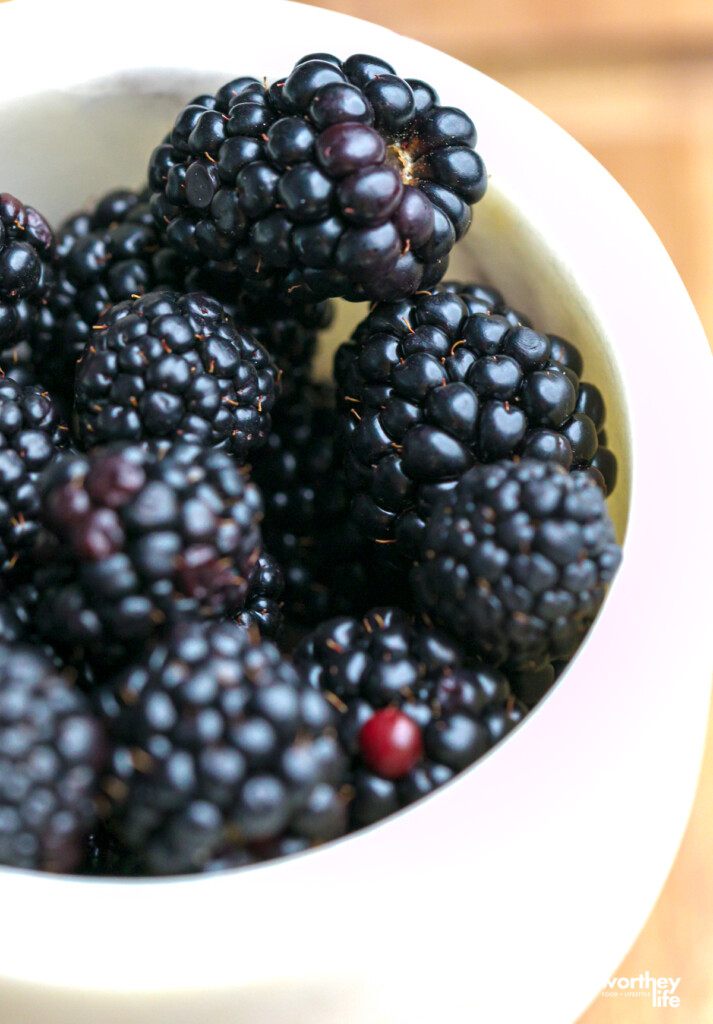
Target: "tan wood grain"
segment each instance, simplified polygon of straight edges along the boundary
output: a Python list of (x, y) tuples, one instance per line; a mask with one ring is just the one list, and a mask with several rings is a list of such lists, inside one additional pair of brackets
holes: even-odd
[[(621, 183), (654, 226), (683, 278), (709, 336), (713, 340), (713, 0), (499, 0), (438, 0), (323, 0), (319, 5), (372, 20), (429, 43), (468, 61), (530, 100), (578, 139)], [(689, 826), (669, 879), (648, 921), (617, 973), (626, 977), (644, 972), (681, 978), (679, 1008), (653, 1008), (649, 1000), (597, 998), (577, 1024), (713, 1024), (713, 720), (712, 716), (699, 789)], [(692, 395), (692, 401), (713, 401), (710, 395)]]
[(524, 68), (507, 60), (498, 61), (492, 54), (477, 65), (538, 106), (581, 142), (616, 178), (642, 210), (661, 238), (689, 291), (710, 340), (713, 336), (713, 44), (709, 56), (686, 59), (675, 56), (652, 60), (599, 61), (591, 59), (573, 62), (568, 55), (557, 65), (548, 60), (546, 68), (533, 65)]
[(697, 49), (713, 41), (713, 4), (706, 0), (544, 0), (388, 0), (307, 0), (313, 4), (376, 22), (468, 60), (475, 47), (482, 54), (496, 50), (499, 54), (521, 55), (528, 59), (539, 52), (564, 52), (573, 45), (605, 52), (627, 50), (668, 50), (692, 47)]

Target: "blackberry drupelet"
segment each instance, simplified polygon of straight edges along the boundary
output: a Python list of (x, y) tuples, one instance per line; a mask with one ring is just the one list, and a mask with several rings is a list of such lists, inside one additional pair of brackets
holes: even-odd
[(120, 440), (178, 439), (226, 450), (241, 462), (265, 442), (270, 426), (270, 413), (278, 393), (278, 372), (268, 354), (245, 329), (237, 329), (220, 304), (204, 293), (181, 294), (161, 290), (112, 306), (100, 321), (84, 351), (76, 376), (75, 416), (78, 439), (85, 448)]
[(510, 686), (513, 693), (529, 710), (537, 704), (552, 687), (568, 662), (563, 661), (558, 663), (548, 663), (539, 669), (522, 672), (513, 671), (509, 675)]
[(231, 623), (186, 621), (162, 636), (150, 653), (122, 673), (98, 695), (115, 748), (102, 788), (106, 798), (103, 812), (108, 828), (126, 848), (140, 855), (150, 873), (169, 874), (193, 872), (241, 850), (256, 851), (289, 835), (313, 844), (340, 836), (346, 825), (346, 802), (340, 792), (344, 776), (344, 757), (336, 739), (334, 712), (326, 700), (303, 682), (270, 641), (261, 641), (256, 631)]
[(296, 395), (278, 406), (268, 443), (253, 465), (252, 473), (263, 494), (265, 509), (263, 528), (266, 545), (282, 565), (285, 576), (285, 610), (289, 620), (312, 626), (336, 614), (362, 614), (375, 604), (403, 598), (410, 591), (404, 571), (392, 570), (381, 563), (380, 552), (362, 537), (349, 518), (349, 499), (336, 446), (337, 419), (332, 388), (325, 385), (308, 384)]
[(82, 860), (77, 870), (77, 874), (93, 877), (140, 877), (147, 874), (140, 857), (132, 851), (127, 850), (107, 828), (103, 821), (98, 820), (88, 836), (84, 845)]
[(95, 822), (94, 798), (105, 755), (105, 740), (100, 723), (90, 712), (83, 694), (60, 675), (42, 653), (25, 644), (0, 644), (0, 865), (65, 873), (74, 870), (82, 860), (84, 839)]
[(352, 513), (365, 535), (383, 541), (397, 541), (400, 552), (411, 557), (436, 495), (449, 490), (473, 464), (520, 456), (556, 461), (567, 469), (590, 471), (605, 413), (603, 400), (596, 386), (579, 383), (578, 374), (561, 358), (572, 362), (578, 354), (571, 344), (539, 333), (518, 321), (519, 314), (505, 306), (498, 292), (470, 286), (449, 285), (433, 293), (423, 293), (398, 302), (377, 304), (336, 355), (335, 371), (340, 390), (346, 451), (345, 472), (353, 496)]
[[(496, 314), (504, 317), (512, 327), (520, 326), (532, 327), (530, 320), (525, 314), (507, 305), (502, 293), (494, 287), (456, 280), (442, 281), (435, 290), (459, 297), (465, 305), (469, 316), (479, 313), (490, 314)], [(568, 343), (563, 341), (571, 352), (578, 355), (576, 348)]]
[(52, 264), (54, 253), (54, 238), (48, 223), (36, 209), (23, 203), (8, 193), (0, 193), (0, 370), (23, 384), (35, 383), (35, 376), (32, 361), (32, 344), (44, 306), (51, 291), (54, 278)]
[(59, 651), (55, 650), (41, 635), (37, 625), (37, 616), (40, 600), (40, 593), (33, 579), (34, 571), (28, 567), (27, 571), (15, 572), (4, 578), (0, 596), (0, 645), (15, 644), (23, 644), (32, 647), (37, 654), (42, 653), (58, 672), (71, 676), (72, 682), (87, 693), (94, 683), (94, 673), (89, 665), (84, 663), (69, 664)]
[(301, 288), (289, 293), (280, 291), (278, 280), (248, 281), (232, 267), (209, 263), (204, 267), (191, 269), (185, 276), (184, 291), (202, 290), (220, 302), (236, 324), (244, 325), (270, 354), (280, 371), (281, 394), (284, 398), (306, 386), (309, 379), (310, 369), (318, 344), (318, 333), (328, 327), (334, 315), (333, 304), (328, 300), (319, 302), (309, 299)]
[(570, 474), (554, 463), (525, 459), (518, 462), (504, 462), (472, 468), (449, 494), (440, 497), (421, 539), (419, 562), (411, 572), (414, 592), (422, 610), (455, 634), (476, 653), (511, 670), (537, 671), (553, 660), (569, 659), (598, 611), (621, 558), (602, 490), (584, 474)]
[(269, 87), (247, 76), (225, 84), (214, 96), (199, 96), (180, 112), (170, 133), (150, 158), (149, 179), (156, 222), (168, 241), (182, 256), (200, 265), (206, 261), (232, 262), (247, 279), (281, 277), (285, 291), (301, 287), (317, 298), (339, 295), (352, 300), (397, 298), (434, 284), (444, 275), (451, 248), (470, 226), (471, 206), (485, 194), (488, 174), (475, 148), (476, 134), (472, 120), (458, 108), (441, 106), (433, 88), (421, 81), (400, 79), (388, 63), (367, 55), (353, 55), (343, 62), (329, 54), (313, 54), (301, 59), (288, 76)]
[(264, 550), (248, 580), (248, 591), (244, 608), (234, 620), (245, 627), (256, 626), (262, 637), (277, 640), (281, 638), (284, 626), (284, 616), (282, 610), (282, 599), (285, 588), (285, 580), (283, 570), (275, 558)]
[(52, 380), (56, 388), (69, 398), (73, 397), (76, 365), (99, 317), (113, 304), (153, 291), (158, 284), (179, 288), (186, 267), (171, 249), (160, 248), (159, 237), (148, 203), (148, 197), (128, 189), (118, 189), (107, 193), (90, 210), (73, 215), (62, 224), (56, 234), (56, 281), (44, 310), (40, 330), (33, 342), (33, 356), (43, 378)]
[(255, 843), (249, 848), (236, 849), (228, 850), (213, 858), (205, 864), (202, 870), (206, 872), (212, 872), (230, 870), (300, 853), (310, 849), (314, 844), (307, 838), (287, 833), (279, 839), (271, 842)]
[(4, 595), (0, 599), (0, 645), (20, 642), (26, 640), (30, 629), (26, 607), (23, 603), (11, 599), (11, 595)]
[(360, 620), (341, 616), (323, 623), (299, 644), (294, 653), (295, 665), (311, 685), (325, 693), (339, 713), (339, 737), (351, 760), (351, 782), (355, 794), (350, 808), (353, 827), (370, 824), (429, 793), (479, 758), (524, 717), (525, 707), (512, 696), (506, 676), (492, 666), (467, 661), (462, 646), (445, 633), (414, 622), (398, 608), (375, 608)]
[(59, 411), (51, 396), (38, 385), (21, 385), (11, 378), (0, 378), (0, 575), (6, 575), (15, 568), (31, 561), (30, 552), (39, 530), (40, 502), (39, 477), (61, 449), (68, 445), (69, 433), (61, 421)]
[(4, 577), (0, 591), (0, 644), (26, 643), (35, 646), (41, 645), (34, 626), (39, 598), (39, 593), (27, 573), (14, 573)]
[(126, 661), (162, 624), (186, 616), (221, 617), (239, 612), (245, 603), (249, 580), (263, 547), (259, 524), (262, 513), (260, 493), (226, 453), (189, 444), (156, 447), (116, 445), (84, 455), (76, 455), (57, 460), (44, 482), (42, 531), (39, 547), (44, 563), (35, 575), (40, 597), (36, 623), (44, 638), (69, 657), (86, 659), (99, 668)]

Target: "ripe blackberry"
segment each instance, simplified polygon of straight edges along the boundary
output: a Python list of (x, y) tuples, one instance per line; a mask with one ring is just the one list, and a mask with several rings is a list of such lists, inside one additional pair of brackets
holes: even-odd
[[(472, 316), (478, 313), (491, 314), (496, 314), (504, 317), (512, 327), (520, 326), (532, 327), (530, 320), (525, 314), (507, 305), (504, 297), (500, 291), (494, 287), (456, 280), (448, 280), (440, 283), (435, 290), (459, 297), (466, 307), (468, 316)], [(560, 338), (571, 354), (578, 354), (577, 348)], [(578, 372), (581, 374), (581, 364)]]
[(270, 426), (270, 413), (277, 394), (277, 370), (267, 353), (247, 331), (236, 328), (220, 304), (203, 293), (180, 294), (161, 290), (111, 307), (103, 316), (83, 354), (76, 376), (75, 416), (78, 439), (85, 448), (119, 440), (179, 439), (226, 450), (243, 463), (248, 454), (265, 442)]
[(319, 298), (339, 295), (353, 300), (397, 298), (433, 284), (443, 276), (451, 248), (470, 226), (470, 205), (483, 197), (487, 183), (486, 167), (474, 149), (477, 134), (470, 118), (458, 108), (441, 106), (433, 88), (423, 82), (398, 78), (390, 65), (377, 58), (355, 54), (343, 62), (329, 54), (313, 54), (301, 59), (288, 76), (267, 87), (256, 79), (244, 77), (225, 84), (214, 96), (200, 96), (180, 112), (171, 132), (151, 156), (149, 178), (155, 217), (167, 240), (182, 256), (199, 264), (208, 260), (232, 262), (247, 279), (281, 276), (285, 290), (300, 287)]
[(462, 639), (470, 648), (494, 663), (526, 671), (538, 670), (553, 660), (569, 659), (598, 611), (621, 557), (601, 489), (584, 474), (568, 474), (557, 464), (525, 459), (519, 462), (504, 462), (472, 468), (449, 494), (440, 497), (421, 539), (419, 562), (412, 572), (414, 591), (422, 609)]
[(89, 691), (93, 685), (94, 675), (89, 664), (69, 664), (55, 648), (43, 639), (37, 625), (37, 615), (40, 599), (40, 593), (33, 579), (34, 571), (29, 569), (27, 572), (15, 572), (4, 578), (4, 585), (0, 593), (0, 645), (24, 644), (33, 648), (36, 653), (42, 653), (53, 665), (58, 672), (64, 675), (85, 692)]
[(209, 860), (201, 869), (205, 872), (212, 872), (230, 870), (288, 856), (303, 852), (316, 845), (303, 836), (295, 836), (287, 833), (279, 839), (271, 842), (254, 843), (248, 848), (226, 850), (217, 856)]
[(77, 870), (78, 874), (96, 877), (140, 877), (147, 874), (140, 857), (132, 851), (127, 850), (107, 828), (103, 821), (98, 820), (85, 841), (82, 860)]
[(4, 594), (0, 601), (0, 645), (20, 642), (26, 639), (29, 628), (25, 606), (12, 600)]
[(40, 499), (39, 476), (68, 442), (69, 436), (67, 429), (61, 422), (57, 406), (49, 394), (38, 385), (22, 386), (13, 379), (0, 377), (0, 574), (7, 574), (19, 564), (27, 562), (39, 528)]
[(291, 620), (312, 626), (335, 614), (362, 614), (375, 603), (384, 603), (408, 592), (408, 583), (403, 571), (386, 570), (373, 546), (364, 540), (349, 519), (349, 499), (336, 446), (337, 417), (332, 389), (324, 385), (309, 384), (294, 397), (278, 405), (268, 443), (254, 463), (252, 473), (263, 494), (265, 509), (263, 531), (267, 547), (275, 554), (285, 573), (285, 611)]
[(285, 588), (284, 572), (275, 558), (266, 551), (263, 551), (248, 580), (248, 591), (244, 608), (234, 620), (245, 627), (255, 626), (262, 637), (276, 640), (281, 637), (284, 625), (284, 618), (282, 610), (282, 599)]
[(523, 672), (512, 671), (509, 675), (511, 690), (516, 698), (520, 701), (530, 710), (540, 701), (551, 688), (561, 672), (567, 664), (566, 660), (558, 663), (548, 663), (539, 669)]
[(373, 609), (361, 620), (342, 616), (323, 623), (299, 644), (294, 653), (295, 665), (312, 686), (324, 692), (339, 713), (339, 736), (351, 760), (351, 781), (355, 794), (351, 806), (352, 826), (368, 825), (433, 791), (482, 755), (523, 718), (526, 708), (512, 696), (505, 675), (488, 665), (467, 662), (462, 647), (445, 633), (411, 621), (403, 611), (396, 608)]
[(590, 471), (606, 409), (596, 386), (582, 383), (569, 364), (578, 354), (571, 344), (539, 333), (518, 321), (519, 314), (505, 306), (499, 293), (491, 290), (450, 285), (433, 293), (423, 293), (398, 302), (377, 304), (336, 355), (335, 370), (341, 393), (346, 452), (345, 471), (353, 495), (352, 516), (367, 536), (384, 541), (397, 540), (401, 551), (410, 557), (436, 495), (451, 488), (472, 465), (518, 455), (554, 461), (569, 469)]
[(25, 205), (9, 193), (0, 193), (0, 370), (25, 384), (34, 382), (31, 341), (37, 328), (43, 305), (47, 300), (53, 281), (52, 263), (54, 252), (54, 238), (48, 223), (33, 207)]
[(327, 328), (332, 321), (334, 310), (332, 302), (310, 300), (299, 288), (292, 293), (282, 293), (276, 280), (248, 281), (231, 266), (209, 263), (204, 267), (190, 269), (185, 278), (184, 291), (200, 290), (221, 302), (236, 324), (244, 325), (270, 354), (280, 371), (281, 391), (283, 398), (307, 386), (311, 364), (317, 348), (318, 332)]
[(0, 589), (0, 644), (28, 643), (37, 646), (37, 636), (34, 625), (39, 598), (39, 594), (31, 579), (31, 575), (23, 572), (14, 572), (4, 577)]
[(93, 801), (105, 754), (103, 731), (87, 707), (85, 697), (53, 668), (41, 652), (22, 644), (1, 644), (0, 649), (0, 864), (58, 872), (73, 871), (81, 862), (84, 840), (95, 820)]
[(161, 248), (147, 198), (131, 190), (117, 189), (106, 194), (89, 210), (75, 214), (62, 224), (56, 234), (56, 281), (44, 310), (40, 329), (33, 343), (34, 360), (45, 379), (51, 379), (59, 390), (70, 399), (73, 395), (76, 365), (98, 319), (111, 305), (151, 291), (160, 283), (178, 288), (185, 267), (172, 250)]
[(288, 834), (313, 844), (339, 836), (345, 828), (345, 801), (339, 791), (343, 782), (344, 760), (335, 735), (333, 710), (323, 697), (301, 681), (294, 669), (269, 641), (260, 641), (257, 632), (231, 623), (202, 623), (186, 620), (163, 636), (148, 655), (126, 670), (98, 695), (115, 748), (103, 785), (106, 824), (126, 848), (140, 855), (151, 874), (174, 874), (200, 870), (214, 859), (275, 842)]
[(247, 479), (227, 453), (187, 444), (159, 448), (118, 445), (56, 461), (44, 483), (43, 518), (40, 552), (46, 564), (36, 572), (40, 599), (36, 622), (44, 638), (70, 657), (77, 653), (100, 667), (125, 660), (166, 621), (189, 615), (218, 618), (243, 609), (249, 578), (261, 552), (261, 500), (258, 488)]

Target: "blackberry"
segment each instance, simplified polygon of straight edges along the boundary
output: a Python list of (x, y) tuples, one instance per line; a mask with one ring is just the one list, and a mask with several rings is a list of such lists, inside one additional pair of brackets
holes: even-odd
[(337, 418), (332, 389), (325, 385), (308, 384), (301, 392), (278, 406), (267, 445), (256, 460), (251, 471), (263, 494), (265, 509), (263, 528), (266, 545), (278, 559), (285, 573), (285, 611), (292, 621), (312, 626), (335, 614), (363, 614), (371, 605), (401, 598), (409, 590), (405, 573), (385, 568), (373, 546), (360, 535), (349, 519), (349, 498), (336, 445)]
[(602, 433), (599, 434), (599, 447), (591, 462), (590, 468), (600, 475), (607, 493), (611, 494), (617, 482), (618, 468), (616, 456), (606, 445), (606, 441), (602, 440)]
[(261, 500), (258, 488), (247, 479), (227, 453), (185, 444), (156, 448), (116, 445), (84, 455), (70, 456), (57, 461), (44, 482), (43, 524), (38, 553), (45, 563), (36, 573), (40, 599), (36, 622), (45, 640), (57, 646), (67, 657), (84, 657), (99, 668), (124, 661), (165, 622), (184, 616), (222, 617), (243, 609), (250, 576), (261, 553)]
[(220, 304), (203, 293), (180, 294), (161, 290), (113, 306), (103, 316), (83, 354), (76, 376), (75, 418), (78, 437), (84, 448), (119, 440), (134, 441), (178, 437), (186, 441), (225, 449), (241, 462), (265, 441), (270, 427), (270, 413), (278, 390), (276, 369), (267, 353), (247, 331), (236, 328)]
[(178, 288), (185, 269), (183, 263), (170, 249), (160, 247), (159, 238), (148, 203), (148, 197), (128, 189), (117, 189), (106, 194), (89, 210), (74, 214), (61, 225), (56, 234), (56, 280), (44, 310), (40, 329), (32, 344), (35, 362), (45, 376), (69, 399), (73, 396), (76, 365), (88, 341), (93, 338), (92, 328), (111, 305), (151, 291), (160, 283)]
[(22, 644), (0, 644), (0, 864), (58, 872), (72, 871), (80, 864), (84, 840), (95, 820), (93, 800), (105, 754), (105, 743), (101, 726), (88, 709), (84, 696), (58, 673), (41, 652)]
[(558, 663), (548, 663), (539, 669), (522, 672), (510, 672), (509, 677), (512, 693), (529, 709), (533, 708), (545, 695), (550, 689), (567, 663), (563, 661)]
[(35, 628), (36, 611), (39, 600), (39, 592), (33, 584), (30, 572), (14, 572), (5, 577), (0, 588), (0, 644), (26, 643), (35, 646), (39, 645)]
[(84, 845), (83, 857), (77, 871), (78, 874), (95, 877), (139, 877), (147, 873), (139, 856), (132, 851), (127, 850), (107, 828), (103, 821), (98, 820), (89, 834)]
[(555, 461), (568, 469), (590, 472), (605, 414), (603, 398), (595, 386), (581, 382), (569, 363), (579, 355), (571, 344), (539, 333), (519, 321), (519, 314), (505, 306), (499, 293), (492, 290), (453, 285), (397, 302), (377, 304), (336, 355), (335, 371), (341, 394), (346, 453), (345, 472), (353, 496), (353, 516), (365, 535), (383, 541), (395, 541), (406, 556), (412, 556), (431, 506), (438, 493), (450, 490), (471, 465), (519, 456)]
[(43, 307), (49, 296), (54, 278), (52, 267), (54, 252), (54, 238), (48, 223), (36, 209), (23, 203), (8, 193), (0, 193), (0, 369), (23, 384), (34, 383), (35, 377), (32, 365), (32, 340), (38, 326)]
[(180, 112), (169, 135), (150, 157), (149, 180), (156, 223), (178, 253), (200, 265), (206, 261), (230, 262), (248, 279), (280, 277), (284, 290), (303, 288), (318, 298), (338, 295), (350, 299), (393, 299), (432, 285), (445, 273), (451, 248), (470, 226), (472, 204), (483, 196), (487, 183), (486, 167), (474, 149), (477, 135), (471, 119), (458, 108), (441, 106), (434, 88), (420, 81), (400, 79), (388, 63), (370, 56), (355, 54), (343, 62), (329, 54), (302, 57), (288, 76), (269, 87), (248, 76), (227, 83), (213, 96), (199, 96)]
[(0, 594), (0, 645), (15, 644), (23, 644), (32, 647), (37, 654), (42, 653), (58, 672), (70, 678), (73, 684), (88, 693), (94, 684), (95, 673), (87, 663), (71, 663), (57, 650), (41, 636), (37, 623), (37, 616), (40, 600), (40, 593), (33, 579), (34, 570), (28, 568), (27, 572), (14, 572), (4, 579), (5, 584)]
[(252, 844), (249, 848), (235, 849), (228, 850), (208, 861), (203, 867), (203, 871), (210, 872), (230, 870), (300, 853), (309, 849), (315, 844), (303, 836), (295, 836), (287, 833), (278, 840)]
[(602, 490), (584, 474), (568, 474), (557, 464), (525, 459), (519, 462), (504, 462), (472, 468), (449, 494), (440, 497), (421, 539), (420, 560), (412, 572), (413, 588), (421, 608), (491, 662), (526, 671), (541, 669), (550, 661), (569, 659), (596, 615), (621, 558)]
[(40, 500), (39, 476), (68, 442), (69, 435), (66, 427), (62, 424), (58, 408), (51, 396), (38, 385), (22, 386), (12, 378), (0, 378), (0, 573), (5, 575), (17, 566), (27, 562), (39, 528)]
[[(459, 297), (467, 309), (468, 317), (478, 313), (502, 315), (513, 328), (518, 326), (533, 327), (527, 315), (507, 305), (503, 294), (497, 288), (459, 280), (444, 281), (439, 284), (436, 291)], [(579, 354), (576, 347), (561, 339), (562, 346), (566, 346), (566, 352), (575, 360)], [(553, 351), (552, 358), (564, 363), (564, 359), (558, 359)], [(581, 375), (581, 356), (579, 370), (574, 371)], [(565, 347), (562, 347), (562, 353), (565, 352)], [(548, 336), (554, 338), (554, 335)]]
[(283, 398), (307, 386), (311, 365), (318, 345), (318, 333), (328, 327), (334, 316), (334, 306), (329, 300), (318, 302), (305, 297), (299, 289), (291, 293), (282, 293), (277, 281), (247, 281), (233, 267), (209, 263), (204, 267), (190, 269), (185, 278), (185, 291), (204, 291), (221, 302), (236, 324), (244, 325), (271, 355), (280, 372), (281, 391)]
[(269, 641), (260, 641), (257, 632), (232, 623), (203, 623), (188, 621), (178, 624), (158, 641), (152, 651), (117, 677), (98, 695), (115, 747), (102, 788), (106, 798), (103, 814), (108, 828), (126, 848), (139, 854), (151, 874), (170, 874), (197, 871), (218, 858), (276, 842), (289, 834), (313, 844), (339, 836), (345, 828), (345, 801), (339, 791), (343, 781), (343, 756), (335, 737), (333, 709), (323, 697), (301, 681), (296, 672)]
[(323, 623), (299, 644), (294, 653), (295, 665), (311, 685), (325, 693), (339, 713), (339, 736), (351, 760), (351, 782), (355, 793), (351, 806), (352, 826), (368, 825), (429, 793), (482, 756), (524, 716), (525, 707), (512, 696), (506, 676), (491, 666), (467, 661), (462, 647), (444, 632), (413, 623), (407, 614), (396, 608), (373, 609), (361, 620), (341, 616)]
[(13, 600), (8, 596), (3, 596), (0, 600), (0, 645), (19, 642), (26, 640), (30, 629), (27, 610), (26, 606), (21, 602)]
[(285, 581), (282, 569), (276, 559), (264, 550), (248, 580), (248, 591), (244, 608), (234, 620), (245, 627), (255, 626), (263, 637), (276, 640), (281, 637), (284, 625), (284, 618), (282, 610), (282, 598), (285, 588)]

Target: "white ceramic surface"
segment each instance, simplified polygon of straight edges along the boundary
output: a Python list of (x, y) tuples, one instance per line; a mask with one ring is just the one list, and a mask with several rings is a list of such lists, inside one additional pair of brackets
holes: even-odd
[[(0, 185), (57, 219), (109, 187), (139, 182), (151, 147), (168, 127), (179, 101), (239, 73), (278, 77), (304, 52), (378, 52), (406, 76), (425, 78), (475, 119), (493, 189), (476, 213), (473, 234), (461, 260), (485, 274), (544, 329), (557, 331), (583, 344), (588, 373), (608, 394), (613, 438), (624, 470), (613, 507), (621, 533), (628, 516), (624, 563), (595, 627), (562, 681), (505, 743), (435, 796), (373, 829), (287, 861), (209, 878), (140, 882), (106, 882), (52, 878), (0, 868), (0, 1020), (5, 1024), (424, 1024), (461, 1022), (571, 1024), (619, 963), (651, 908), (675, 855), (690, 809), (701, 757), (710, 685), (712, 615), (709, 474), (699, 454), (713, 424), (705, 398), (713, 387), (710, 353), (690, 301), (660, 242), (626, 195), (593, 159), (548, 119), (501, 86), (443, 54), (364, 22), (278, 0), (247, 4), (208, 0), (196, 9), (134, 0), (90, 5), (71, 0), (18, 0), (0, 6)], [(691, 402), (690, 380), (703, 400)]]

